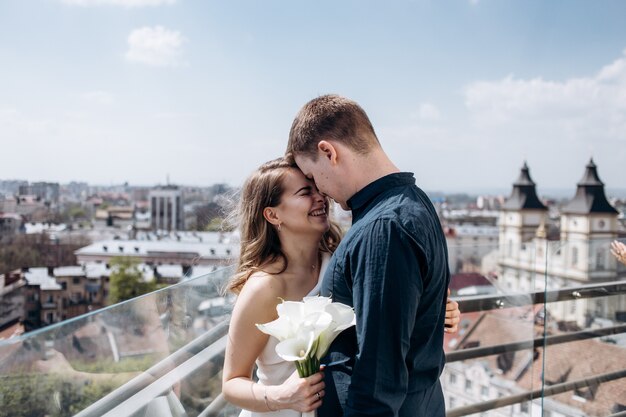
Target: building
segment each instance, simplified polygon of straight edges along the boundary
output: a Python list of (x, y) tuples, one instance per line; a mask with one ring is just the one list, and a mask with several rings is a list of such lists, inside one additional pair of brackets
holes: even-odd
[(58, 204), (59, 200), (59, 192), (60, 188), (58, 183), (38, 182), (33, 183), (20, 185), (19, 188), (19, 195), (22, 196), (33, 195), (40, 201), (46, 202), (50, 204)]
[(152, 230), (157, 231), (180, 231), (185, 230), (184, 223), (183, 198), (181, 190), (176, 186), (168, 186), (160, 187), (151, 190), (149, 196), (150, 203), (151, 221)]
[(488, 253), (492, 252), (498, 248), (499, 231), (497, 225), (477, 225), (465, 222), (451, 223), (447, 222), (447, 226), (444, 229), (448, 250), (449, 267), (452, 274), (463, 273), (481, 272), (481, 261)]
[[(607, 201), (604, 190), (604, 183), (600, 180), (595, 163), (591, 160), (586, 167), (583, 177), (578, 183), (576, 194), (560, 211), (558, 234), (550, 233), (547, 207), (537, 197), (535, 184), (530, 177), (528, 166), (524, 164), (519, 179), (514, 183), (512, 194), (505, 204), (500, 219), (500, 243), (498, 265), (499, 284), (503, 290), (521, 292), (545, 288), (557, 288), (595, 283), (626, 278), (626, 269), (610, 255), (610, 243), (619, 237), (618, 211)], [(617, 315), (626, 313), (626, 297), (620, 297), (609, 303), (604, 300), (581, 300), (565, 308), (565, 304), (552, 306), (550, 312), (561, 321), (576, 323), (580, 327), (585, 327), (591, 316), (615, 320)]]
[(110, 206), (106, 208), (100, 208), (95, 211), (95, 227), (114, 227), (126, 230), (134, 225), (134, 212), (135, 210), (133, 206)]
[(0, 330), (12, 323), (20, 322), (29, 331), (74, 317), (104, 306), (108, 295), (108, 285), (110, 272), (105, 265), (94, 264), (83, 266), (68, 266), (55, 268), (49, 267), (25, 268), (21, 270), (17, 270), (5, 275), (0, 275)]
[(29, 220), (34, 218), (45, 217), (48, 210), (44, 201), (37, 199), (37, 197), (33, 195), (21, 195), (23, 196), (12, 197), (14, 196), (7, 197), (0, 201), (0, 211), (8, 213), (15, 213), (24, 217)]
[(183, 276), (187, 276), (190, 269), (195, 266), (212, 266), (216, 267), (231, 264), (237, 258), (239, 249), (237, 235), (217, 232), (208, 232), (202, 233), (188, 232), (186, 233), (177, 233), (174, 240), (110, 240), (97, 242), (82, 248), (75, 252), (79, 264), (100, 263), (108, 264), (115, 257), (131, 257), (138, 263), (151, 266), (168, 265), (177, 265), (183, 268)]
[(63, 288), (56, 280), (52, 274), (52, 268), (40, 267), (36, 268), (29, 268), (22, 272), (30, 290), (27, 295), (27, 300), (30, 304), (30, 307), (26, 308), (27, 315), (35, 316), (38, 311), (41, 326), (46, 326), (64, 320), (65, 316), (63, 306)]
[(62, 319), (71, 318), (86, 313), (95, 308), (100, 308), (104, 306), (105, 302), (105, 297), (103, 293), (103, 286), (101, 281), (107, 276), (104, 272), (102, 275), (88, 276), (87, 269), (85, 266), (66, 266), (54, 268), (53, 275), (57, 282), (61, 287), (63, 291), (62, 299), (63, 307)]
[(0, 274), (0, 330), (4, 329), (24, 320), (24, 316), (26, 300), (24, 288), (26, 282), (19, 273), (14, 272), (7, 274)]
[(4, 213), (0, 212), (0, 238), (7, 236), (12, 236), (16, 234), (21, 231), (23, 226), (23, 222), (22, 217), (14, 213)]

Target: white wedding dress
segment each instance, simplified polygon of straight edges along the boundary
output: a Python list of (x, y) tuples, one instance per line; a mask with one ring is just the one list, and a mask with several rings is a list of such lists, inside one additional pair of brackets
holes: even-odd
[[(258, 383), (266, 386), (282, 384), (296, 369), (294, 363), (285, 361), (277, 355), (275, 348), (279, 340), (271, 336), (256, 362), (257, 368), (256, 374), (258, 379)], [(243, 410), (238, 417), (301, 417), (302, 413), (292, 410), (282, 410), (271, 412), (252, 412), (247, 410)], [(320, 268), (320, 272), (317, 283), (307, 296), (312, 296), (319, 295), (323, 276), (330, 259), (330, 254), (324, 253), (322, 256), (322, 262)]]

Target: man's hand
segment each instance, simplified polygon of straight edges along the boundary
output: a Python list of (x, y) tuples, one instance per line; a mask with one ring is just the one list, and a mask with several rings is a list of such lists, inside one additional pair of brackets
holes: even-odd
[(450, 293), (450, 289), (448, 289), (448, 297), (446, 305), (445, 326), (444, 331), (447, 333), (456, 333), (458, 330), (458, 326), (460, 322), (460, 318), (461, 314), (458, 303), (454, 301), (449, 298)]

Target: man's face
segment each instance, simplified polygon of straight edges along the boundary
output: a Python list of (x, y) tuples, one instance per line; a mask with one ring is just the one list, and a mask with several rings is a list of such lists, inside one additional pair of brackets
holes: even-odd
[(344, 210), (348, 210), (346, 202), (342, 195), (340, 185), (336, 173), (332, 172), (329, 160), (322, 156), (318, 157), (316, 162), (308, 156), (296, 155), (295, 158), (296, 163), (306, 177), (314, 181), (317, 188), (322, 194), (331, 198), (337, 202)]

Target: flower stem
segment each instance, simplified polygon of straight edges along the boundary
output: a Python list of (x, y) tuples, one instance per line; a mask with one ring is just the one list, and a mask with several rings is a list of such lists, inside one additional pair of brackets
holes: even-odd
[(305, 373), (301, 362), (299, 361), (295, 361), (296, 368), (298, 372), (298, 374), (301, 378), (305, 377)]

